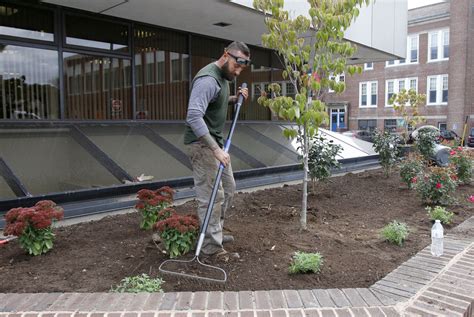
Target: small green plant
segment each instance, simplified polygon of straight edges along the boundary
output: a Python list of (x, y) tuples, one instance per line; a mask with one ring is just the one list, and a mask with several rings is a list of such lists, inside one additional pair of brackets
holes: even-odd
[(424, 203), (446, 205), (454, 201), (453, 195), (457, 187), (457, 177), (452, 169), (453, 168), (431, 166), (427, 168), (425, 172), (418, 177), (415, 184), (415, 188)]
[(142, 215), (142, 219), (140, 223), (140, 228), (145, 230), (152, 229), (153, 226), (157, 221), (162, 220), (166, 217), (167, 213), (162, 211), (164, 210), (172, 203), (174, 191), (168, 186), (165, 186), (160, 188), (155, 191), (144, 189), (138, 191), (137, 196), (139, 200), (135, 207)]
[(160, 221), (155, 224), (154, 228), (157, 229), (164, 244), (171, 258), (174, 258), (187, 253), (192, 249), (196, 241), (199, 229), (199, 223), (197, 217), (194, 215), (189, 215), (183, 216), (177, 214), (173, 211), (170, 217)]
[(20, 246), (30, 254), (36, 256), (47, 252), (53, 248), (53, 241), (55, 236), (52, 230), (52, 225), (54, 221), (62, 219), (64, 214), (63, 209), (50, 200), (38, 201), (32, 208), (26, 208), (20, 207), (9, 210), (5, 216), (5, 220), (6, 224), (4, 234), (7, 235), (13, 235), (19, 237)]
[(456, 173), (457, 178), (460, 183), (469, 184), (471, 181), (473, 174), (473, 161), (470, 155), (470, 151), (465, 149), (461, 147), (456, 147), (451, 150), (450, 155), (450, 161)]
[(430, 220), (439, 220), (444, 224), (449, 224), (451, 223), (454, 216), (454, 213), (450, 212), (447, 211), (445, 207), (439, 206), (432, 207), (428, 206), (425, 210), (426, 210), (430, 218)]
[(415, 142), (416, 148), (423, 157), (426, 162), (430, 161), (434, 154), (435, 145), (437, 140), (439, 136), (439, 132), (433, 129), (425, 128), (427, 129), (420, 129), (417, 137)]
[(289, 267), (289, 273), (293, 274), (302, 273), (319, 273), (321, 269), (323, 262), (323, 256), (319, 252), (313, 253), (309, 253), (298, 251), (296, 251), (293, 257)]
[(316, 181), (324, 181), (328, 179), (331, 175), (331, 168), (340, 168), (340, 163), (336, 159), (337, 154), (342, 151), (342, 146), (334, 144), (332, 140), (328, 142), (324, 137), (320, 136), (312, 139), (312, 143), (310, 148), (308, 161), (309, 165), (309, 175), (313, 184), (313, 190)]
[(385, 173), (386, 178), (390, 174), (391, 170), (398, 160), (398, 151), (397, 144), (399, 140), (399, 137), (386, 131), (384, 132), (375, 131), (374, 136), (374, 142), (373, 146), (375, 151), (379, 154), (379, 160)]
[(127, 277), (121, 280), (121, 283), (111, 290), (112, 292), (121, 293), (137, 293), (146, 292), (150, 293), (155, 292), (162, 292), (162, 284), (165, 282), (160, 278), (150, 278), (147, 274), (143, 273), (143, 274), (131, 277)]
[(414, 188), (414, 185), (417, 181), (418, 176), (423, 170), (423, 163), (418, 156), (412, 155), (407, 159), (400, 164), (400, 175), (402, 180), (407, 186), (410, 189)]
[(381, 231), (381, 235), (383, 238), (391, 243), (401, 246), (402, 246), (409, 234), (408, 227), (405, 223), (398, 222), (397, 220), (394, 220), (383, 228)]

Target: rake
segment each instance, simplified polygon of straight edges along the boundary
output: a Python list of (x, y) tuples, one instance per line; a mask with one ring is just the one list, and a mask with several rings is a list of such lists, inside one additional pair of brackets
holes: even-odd
[[(189, 260), (180, 260), (172, 259), (164, 261), (159, 267), (160, 272), (194, 279), (198, 279), (212, 282), (225, 283), (227, 280), (227, 273), (221, 268), (201, 262), (199, 258), (202, 246), (208, 226), (214, 203), (217, 193), (224, 168), (225, 168), (221, 162), (214, 182), (213, 187), (203, 224), (201, 228), (194, 257)], [(228, 154), (231, 143), (231, 139), (233, 135), (237, 120), (243, 100), (242, 94), (240, 94), (235, 105), (235, 113), (228, 136), (223, 150)], [(197, 273), (192, 273), (186, 272), (186, 268), (191, 267), (194, 263), (198, 270), (203, 268), (210, 272), (212, 276), (218, 276), (218, 278), (204, 276)], [(244, 83), (240, 86), (245, 89), (248, 85)], [(171, 266), (176, 269), (167, 269), (166, 266)], [(181, 270), (177, 270), (176, 267), (181, 267)]]

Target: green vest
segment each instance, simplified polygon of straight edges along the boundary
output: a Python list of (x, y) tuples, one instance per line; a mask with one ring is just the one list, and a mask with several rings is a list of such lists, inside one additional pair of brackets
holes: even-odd
[[(193, 79), (193, 83), (198, 77), (209, 76), (215, 78), (220, 88), (219, 94), (215, 101), (210, 103), (207, 108), (203, 118), (207, 126), (210, 133), (215, 139), (218, 144), (223, 148), (224, 141), (223, 132), (227, 115), (229, 95), (229, 83), (222, 75), (222, 71), (218, 66), (212, 63), (201, 69)], [(184, 139), (184, 144), (189, 144), (198, 140), (198, 139), (190, 127), (186, 124)]]

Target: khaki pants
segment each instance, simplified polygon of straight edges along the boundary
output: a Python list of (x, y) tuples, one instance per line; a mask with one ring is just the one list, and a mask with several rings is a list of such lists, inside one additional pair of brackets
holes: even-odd
[[(219, 162), (214, 156), (209, 147), (200, 142), (196, 142), (185, 146), (193, 168), (193, 174), (196, 196), (198, 203), (198, 215), (202, 227), (212, 191), (212, 190), (219, 166)], [(223, 249), (222, 244), (223, 233), (222, 232), (226, 210), (231, 206), (236, 187), (231, 164), (229, 164), (223, 171), (220, 185), (216, 197), (201, 251), (207, 255), (213, 254)]]

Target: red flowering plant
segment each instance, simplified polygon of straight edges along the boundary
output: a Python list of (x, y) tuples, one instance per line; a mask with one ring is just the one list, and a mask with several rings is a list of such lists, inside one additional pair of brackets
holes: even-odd
[(146, 230), (151, 229), (156, 222), (172, 215), (169, 211), (165, 211), (168, 206), (173, 202), (173, 198), (174, 190), (167, 186), (165, 186), (153, 191), (154, 190), (144, 189), (138, 191), (137, 196), (139, 200), (135, 207), (142, 215), (142, 219), (140, 223), (140, 228)]
[(179, 215), (173, 212), (171, 216), (156, 223), (154, 227), (158, 231), (167, 251), (168, 251), (171, 259), (187, 253), (193, 248), (199, 232), (199, 223), (197, 217), (194, 215)]
[(454, 170), (451, 168), (431, 166), (425, 172), (416, 178), (415, 185), (415, 189), (425, 203), (438, 204), (443, 204), (445, 205), (451, 203), (454, 199), (452, 196), (456, 190), (457, 184), (457, 177)]
[(400, 165), (400, 174), (402, 181), (406, 184), (409, 189), (412, 189), (416, 183), (419, 176), (423, 170), (423, 158), (419, 155), (410, 153), (407, 159), (402, 161)]
[(470, 151), (459, 146), (460, 147), (455, 147), (451, 149), (450, 154), (450, 163), (454, 166), (452, 166), (456, 173), (459, 183), (469, 184), (473, 175), (473, 161), (474, 157), (472, 157)]
[(4, 232), (5, 235), (13, 235), (19, 237), (19, 241), (22, 248), (32, 255), (39, 255), (48, 252), (53, 246), (54, 233), (52, 231), (52, 225), (55, 220), (59, 220), (63, 218), (64, 212), (62, 208), (56, 205), (53, 201), (48, 200), (38, 201), (35, 206), (28, 208), (21, 207), (12, 209), (7, 212), (5, 216), (5, 220), (6, 224)]

